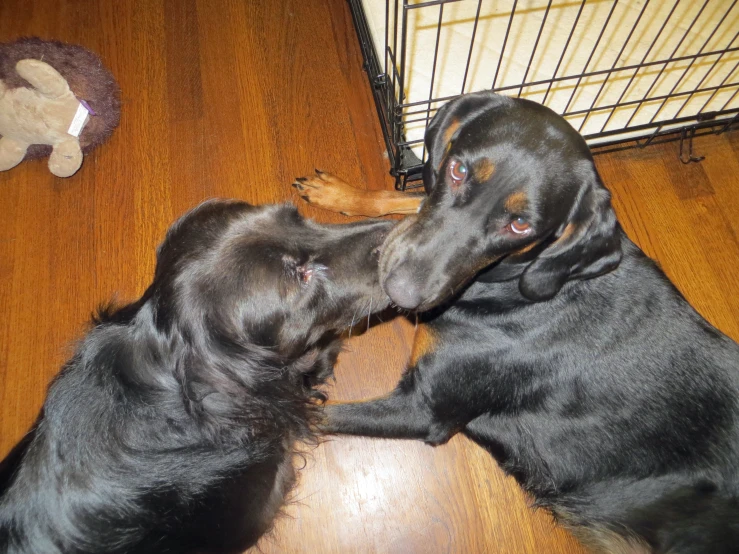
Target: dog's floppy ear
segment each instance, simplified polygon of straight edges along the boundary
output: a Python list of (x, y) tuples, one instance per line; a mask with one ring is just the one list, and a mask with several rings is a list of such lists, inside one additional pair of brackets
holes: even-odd
[(485, 110), (510, 100), (488, 90), (464, 95), (441, 106), (427, 127), (424, 137), (427, 154), (427, 158), (423, 171), (423, 179), (427, 194), (435, 183), (436, 172), (439, 168), (450, 145), (458, 130), (466, 121), (475, 117)]
[(588, 184), (581, 188), (579, 195), (567, 220), (560, 228), (557, 239), (536, 258), (526, 269), (520, 278), (519, 287), (523, 295), (534, 301), (542, 301), (552, 298), (568, 280), (592, 278), (612, 270), (619, 265), (622, 254), (618, 223), (610, 201), (610, 194), (601, 183), (594, 170)]
[(450, 142), (451, 138), (456, 131), (460, 124), (459, 119), (452, 114), (452, 107), (455, 102), (450, 102), (441, 106), (427, 127), (424, 137), (424, 141), (426, 146), (427, 158), (423, 170), (423, 183), (428, 194), (435, 183), (436, 173)]

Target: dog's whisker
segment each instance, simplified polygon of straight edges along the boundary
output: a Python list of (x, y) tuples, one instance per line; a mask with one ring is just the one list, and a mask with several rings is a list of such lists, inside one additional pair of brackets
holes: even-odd
[(355, 320), (356, 316), (360, 309), (361, 308), (357, 307), (352, 316), (351, 325), (350, 323), (349, 330), (349, 338), (351, 338)]

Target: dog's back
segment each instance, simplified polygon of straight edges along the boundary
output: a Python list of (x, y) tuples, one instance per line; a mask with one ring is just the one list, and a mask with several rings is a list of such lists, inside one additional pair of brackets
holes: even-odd
[[(243, 551), (268, 530), (294, 480), (291, 437), (300, 437), (306, 421), (269, 397), (273, 383), (264, 389), (262, 401), (277, 412), (265, 431), (258, 432), (256, 400), (244, 393), (235, 405), (215, 404), (217, 395), (205, 389), (204, 381), (214, 373), (204, 362), (190, 356), (193, 366), (192, 386), (211, 394), (211, 412), (202, 417), (192, 408), (176, 370), (190, 350), (176, 333), (162, 333), (153, 323), (154, 313), (148, 304), (139, 302), (100, 314), (71, 359), (50, 385), (43, 410), (32, 430), (3, 461), (0, 476), (0, 552), (11, 554), (140, 554), (208, 552), (235, 553)], [(242, 426), (221, 425), (214, 428), (209, 419), (227, 409), (238, 410)], [(295, 388), (295, 399), (307, 403), (303, 389)], [(236, 358), (229, 366), (239, 368)]]
[[(175, 391), (170, 397), (163, 388), (158, 391), (158, 405), (141, 402), (100, 362), (100, 347), (125, 352), (125, 346), (106, 328), (102, 337), (87, 338), (79, 354), (52, 383), (43, 412), (31, 432), (7, 456), (0, 469), (0, 552), (11, 554), (63, 553), (70, 554), (188, 552), (206, 537), (210, 548), (218, 544), (217, 552), (236, 552), (257, 539), (271, 522), (260, 515), (268, 503), (284, 452), (277, 440), (272, 455), (255, 453), (256, 446), (227, 447), (220, 451), (209, 448), (201, 433), (187, 417)], [(211, 511), (219, 515), (218, 526), (229, 528), (217, 538), (208, 534), (217, 524), (208, 516)], [(232, 502), (239, 519), (223, 518), (223, 505)], [(241, 490), (239, 499), (230, 491)], [(106, 361), (116, 364), (115, 356)]]
[[(548, 508), (584, 542), (599, 552), (634, 552), (730, 554), (739, 551), (739, 345), (704, 320), (686, 301), (653, 261), (647, 258), (626, 236), (622, 235), (623, 258), (618, 268), (597, 279), (572, 283), (547, 304), (534, 307), (541, 321), (557, 321), (557, 325), (544, 325), (545, 331), (530, 335), (533, 342), (519, 346), (523, 358), (536, 351), (545, 370), (527, 386), (549, 386), (547, 400), (540, 409), (522, 406), (509, 416), (511, 427), (527, 430), (515, 444), (521, 450), (503, 463), (535, 498), (537, 505)], [(467, 428), (481, 443), (502, 442), (494, 433), (504, 416), (475, 423)], [(547, 361), (559, 357), (563, 346), (571, 357), (547, 367)], [(524, 310), (518, 317), (535, 327), (535, 317)]]

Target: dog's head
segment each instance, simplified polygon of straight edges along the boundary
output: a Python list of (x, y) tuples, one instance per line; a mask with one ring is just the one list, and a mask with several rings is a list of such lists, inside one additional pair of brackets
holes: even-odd
[(153, 282), (139, 301), (116, 310), (102, 310), (92, 340), (109, 345), (101, 349), (98, 363), (116, 367), (116, 375), (153, 407), (184, 401), (186, 411), (213, 440), (256, 434), (280, 438), (286, 430), (309, 437), (308, 424), (314, 413), (310, 399), (323, 396), (312, 388), (330, 375), (340, 349), (341, 332), (368, 312), (385, 308), (390, 303), (380, 286), (377, 271), (378, 250), (393, 223), (384, 221), (365, 221), (344, 225), (321, 225), (301, 217), (294, 207), (285, 205), (253, 206), (237, 201), (208, 201), (186, 214), (171, 227), (157, 252), (157, 265)]
[(395, 303), (407, 309), (428, 309), (446, 301), (483, 270), (496, 263), (502, 278), (518, 277), (521, 294), (536, 302), (552, 298), (568, 280), (594, 277), (618, 266), (621, 254), (618, 225), (610, 203), (610, 193), (603, 187), (584, 139), (560, 116), (537, 103), (484, 92), (466, 95), (443, 106), (428, 127), (425, 139), (429, 156), (424, 168), (424, 185), (428, 196), (418, 215), (407, 218), (389, 235), (379, 264), (384, 289)]
[(352, 319), (388, 305), (380, 286), (376, 268), (379, 249), (392, 223), (383, 221), (369, 221), (343, 225), (322, 225), (302, 217), (292, 205), (252, 206), (242, 202), (209, 201), (192, 210), (173, 225), (158, 250), (155, 278), (148, 295), (156, 299), (155, 318), (161, 327), (176, 325), (188, 339), (215, 342), (220, 349), (248, 345), (273, 351), (283, 359), (302, 354), (308, 349), (351, 325)]

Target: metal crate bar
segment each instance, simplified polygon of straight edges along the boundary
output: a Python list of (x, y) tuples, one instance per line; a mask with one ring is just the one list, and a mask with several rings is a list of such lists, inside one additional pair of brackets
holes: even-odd
[[(352, 13), (396, 183), (401, 190), (419, 177), (426, 154), (422, 133), (441, 104), (478, 89), (534, 99), (561, 113), (581, 132), (594, 152), (637, 147), (672, 140), (672, 134), (686, 138), (736, 128), (739, 105), (739, 78), (734, 77), (739, 67), (739, 0), (603, 0), (531, 0), (525, 4), (516, 0), (385, 0), (379, 13), (378, 0), (348, 0)], [(379, 32), (367, 22), (365, 8), (373, 9), (375, 24), (384, 14), (385, 27)], [(429, 65), (419, 74), (419, 60)], [(493, 79), (481, 83), (485, 71)]]

